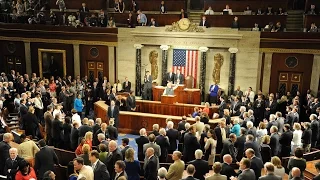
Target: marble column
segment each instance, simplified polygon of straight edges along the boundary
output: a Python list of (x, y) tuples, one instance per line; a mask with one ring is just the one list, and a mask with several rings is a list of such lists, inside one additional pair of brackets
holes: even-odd
[(25, 54), (25, 63), (26, 73), (30, 75), (32, 74), (31, 61), (31, 53), (30, 42), (24, 42)]
[(115, 50), (114, 46), (108, 46), (108, 50), (109, 66), (109, 81), (112, 82), (116, 82), (116, 78), (115, 73), (116, 67), (115, 60), (115, 56), (114, 52)]
[(236, 48), (229, 48), (228, 50), (231, 54), (230, 53), (230, 58), (229, 73), (228, 90), (228, 95), (232, 95), (235, 88), (234, 89), (235, 85), (235, 78), (236, 62), (236, 54), (238, 51), (238, 49)]
[(311, 79), (310, 88), (313, 94), (317, 94), (318, 90), (320, 74), (320, 55), (318, 54), (314, 54), (313, 64), (312, 69)]
[(141, 91), (141, 48), (144, 46), (140, 44), (134, 44), (134, 48), (136, 49), (136, 88), (135, 92), (136, 96), (141, 96), (142, 92)]
[(204, 102), (205, 100), (205, 87), (206, 71), (206, 64), (207, 54), (208, 48), (206, 47), (200, 47), (199, 50), (201, 53), (200, 70), (200, 79), (199, 86), (201, 97), (201, 102)]
[(262, 92), (269, 92), (271, 77), (272, 60), (273, 53), (271, 52), (265, 52), (264, 61), (264, 68), (262, 69), (263, 71), (263, 76), (262, 81), (263, 79), (262, 88)]
[[(76, 75), (81, 75), (80, 72), (81, 71), (80, 68), (80, 53), (79, 44), (73, 44), (74, 60), (74, 77), (78, 76)], [(83, 73), (82, 76), (84, 75)]]
[(162, 51), (162, 77), (161, 75), (162, 79), (162, 85), (166, 85), (166, 83), (164, 79), (162, 78), (166, 77), (166, 74), (168, 70), (167, 71), (168, 65), (168, 49), (171, 47), (167, 45), (161, 45), (160, 48)]

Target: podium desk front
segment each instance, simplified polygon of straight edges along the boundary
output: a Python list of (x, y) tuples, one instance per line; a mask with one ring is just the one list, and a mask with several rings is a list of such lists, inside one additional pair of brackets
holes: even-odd
[(175, 95), (162, 95), (161, 98), (161, 103), (166, 104), (173, 104), (177, 102), (177, 96)]
[[(186, 89), (184, 85), (180, 85), (174, 90), (174, 94), (176, 97), (176, 102), (180, 103), (189, 104), (201, 104), (200, 95), (200, 89)], [(165, 87), (161, 86), (156, 86), (154, 87), (153, 88), (153, 101), (161, 101), (162, 103), (161, 97), (165, 89)]]

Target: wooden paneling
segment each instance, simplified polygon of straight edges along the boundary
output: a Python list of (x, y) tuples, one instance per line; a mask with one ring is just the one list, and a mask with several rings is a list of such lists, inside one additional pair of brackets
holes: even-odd
[[(147, 113), (158, 114), (166, 115), (183, 116), (188, 116), (188, 115), (193, 113), (195, 107), (198, 107), (202, 109), (206, 106), (203, 105), (187, 104), (178, 103), (174, 104), (164, 104), (158, 101), (138, 100), (136, 100), (137, 110), (137, 112)], [(213, 113), (218, 113), (218, 106), (214, 106), (216, 107), (211, 107), (210, 110), (209, 117), (212, 117)]]
[[(185, 86), (179, 86), (178, 88), (174, 90), (174, 95), (176, 95), (175, 100), (177, 101), (175, 102), (190, 104), (200, 104), (200, 89), (184, 89)], [(162, 101), (162, 97), (164, 90), (165, 87), (153, 87), (153, 100), (156, 101)]]
[[(274, 53), (272, 57), (271, 75), (269, 92), (273, 92), (273, 93), (277, 92), (278, 85), (279, 81), (279, 72), (301, 73), (303, 74), (302, 83), (302, 93), (306, 92), (310, 87), (311, 75), (312, 71), (311, 73), (312, 68), (314, 55), (310, 54), (294, 54), (278, 53)], [(298, 64), (296, 67), (292, 68), (288, 68), (286, 65), (285, 60), (289, 57), (290, 57), (293, 56), (297, 58), (298, 60)]]
[[(81, 77), (87, 75), (88, 75), (88, 67), (87, 65), (89, 61), (97, 63), (98, 66), (100, 64), (98, 63), (103, 63), (103, 68), (104, 76), (106, 76), (109, 80), (109, 65), (108, 46), (104, 46), (86, 45), (80, 45), (80, 53), (81, 69), (80, 67), (81, 73)], [(98, 50), (99, 54), (98, 56), (93, 56), (89, 53), (92, 48), (96, 48)]]
[(213, 0), (209, 1), (205, 1), (204, 9), (208, 9), (208, 6), (211, 6), (214, 12), (222, 12), (226, 5), (228, 4), (233, 11), (234, 12), (243, 12), (249, 4), (250, 8), (254, 11), (256, 11), (260, 8), (264, 9), (263, 10), (267, 9), (268, 5), (272, 6), (274, 11), (278, 10), (279, 7), (281, 7), (285, 10), (287, 6), (287, 0), (271, 1), (256, 0), (244, 1), (217, 1)]
[[(159, 11), (160, 13), (160, 3), (161, 1), (158, 2), (150, 1), (139, 0), (135, 2), (137, 2), (139, 6), (139, 10), (140, 9), (144, 11)], [(181, 9), (185, 9), (185, 1), (181, 1), (176, 0), (178, 1), (165, 1), (165, 6), (167, 11), (180, 11)]]
[(320, 15), (305, 15), (304, 18), (304, 28), (310, 29), (311, 25), (311, 23), (315, 22), (314, 23), (317, 25), (315, 26), (319, 26), (320, 24)]
[[(180, 18), (179, 14), (146, 14), (148, 21), (148, 25), (151, 19), (151, 18), (155, 18), (155, 19), (159, 26), (171, 25), (174, 22), (178, 21)], [(121, 26), (125, 25), (125, 26), (127, 25), (128, 13), (109, 13), (109, 16), (113, 16), (117, 26), (121, 25)], [(138, 17), (134, 14), (132, 17), (136, 24), (136, 17)]]
[(320, 49), (320, 33), (314, 33), (294, 32), (280, 32), (276, 33), (268, 32), (262, 32), (260, 37), (260, 48), (277, 48), (298, 49)]
[(48, 39), (72, 40), (87, 41), (115, 42), (117, 42), (117, 36), (118, 30), (117, 28), (113, 28), (87, 27), (77, 28), (69, 26), (62, 26), (42, 25), (38, 25), (32, 24), (34, 25), (24, 24), (10, 24), (0, 23), (0, 36), (13, 37), (35, 38)]
[[(271, 22), (275, 24), (279, 22), (281, 23), (283, 27), (285, 27), (287, 19), (287, 15), (253, 15), (235, 15), (237, 16), (239, 20), (240, 28), (253, 28), (255, 23), (257, 23), (262, 27), (263, 27)], [(235, 16), (233, 15), (206, 15), (207, 19), (211, 27), (231, 27), (232, 21), (233, 21)]]
[(73, 45), (69, 44), (47, 43), (31, 43), (30, 46), (31, 50), (32, 68), (32, 72), (38, 73), (36, 74), (39, 75), (38, 53), (38, 49), (51, 49), (62, 50), (66, 50), (66, 75), (69, 75), (74, 76), (74, 62), (73, 49)]
[(8, 63), (7, 65), (6, 60), (8, 57), (12, 57), (14, 59), (19, 59), (21, 63), (21, 68), (20, 70), (16, 69), (16, 71), (19, 71), (21, 75), (22, 74), (26, 73), (25, 56), (25, 50), (24, 43), (21, 41), (0, 41), (0, 71), (8, 73), (10, 69), (8, 67)]

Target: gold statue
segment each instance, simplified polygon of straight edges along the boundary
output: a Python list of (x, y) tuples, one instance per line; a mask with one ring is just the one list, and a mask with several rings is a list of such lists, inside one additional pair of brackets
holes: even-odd
[(153, 80), (156, 80), (158, 77), (158, 67), (157, 63), (158, 59), (158, 52), (155, 50), (154, 50), (150, 52), (149, 55), (149, 61), (151, 64), (151, 75)]
[(214, 67), (212, 77), (213, 75), (213, 81), (217, 84), (221, 83), (220, 82), (220, 76), (221, 68), (223, 64), (224, 60), (223, 56), (219, 53), (215, 55), (214, 58)]

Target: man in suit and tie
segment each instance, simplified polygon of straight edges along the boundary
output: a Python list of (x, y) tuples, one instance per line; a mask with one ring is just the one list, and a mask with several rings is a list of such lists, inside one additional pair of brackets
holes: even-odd
[(44, 114), (45, 128), (46, 136), (47, 144), (51, 145), (52, 141), (52, 131), (51, 133), (52, 126), (52, 122), (54, 119), (53, 114), (52, 116), (53, 108), (50, 104), (47, 108), (47, 110)]
[(202, 20), (200, 21), (199, 26), (209, 28), (210, 26), (211, 25), (207, 22), (209, 21), (206, 21), (206, 16), (202, 16)]
[(174, 125), (172, 121), (170, 121), (167, 123), (167, 127), (168, 129), (166, 133), (166, 134), (169, 139), (170, 146), (168, 150), (168, 153), (171, 154), (177, 149), (177, 141), (179, 138), (179, 131), (173, 128)]
[(229, 130), (226, 126), (226, 121), (224, 118), (223, 121), (222, 119), (217, 127), (215, 127), (214, 131), (216, 135), (217, 139), (216, 153), (219, 154), (220, 154), (223, 147), (223, 143), (227, 138), (229, 134)]
[(138, 147), (138, 159), (139, 161), (143, 161), (145, 156), (144, 153), (143, 149), (143, 145), (148, 143), (149, 141), (147, 137), (146, 129), (144, 128), (142, 128), (142, 130), (141, 128), (139, 132), (140, 136), (141, 137), (136, 138), (135, 140)]
[(240, 115), (240, 111), (241, 103), (238, 96), (235, 96), (234, 99), (233, 103), (231, 105), (231, 112), (233, 116), (238, 116)]
[(93, 140), (93, 144), (95, 145), (99, 145), (100, 143), (98, 140), (98, 134), (102, 133), (106, 138), (109, 138), (109, 133), (108, 135), (107, 127), (108, 127), (106, 123), (102, 123), (101, 126), (101, 128), (97, 131), (96, 132), (94, 135)]
[(19, 108), (20, 112), (19, 113), (21, 119), (26, 113), (27, 115), (28, 109), (28, 107), (26, 105), (26, 99), (21, 99), (20, 102), (20, 107)]
[(227, 176), (225, 175), (221, 175), (220, 173), (222, 169), (222, 164), (220, 162), (216, 162), (214, 163), (212, 169), (213, 167), (214, 174), (210, 176), (205, 178), (205, 180), (227, 180)]
[(136, 100), (134, 94), (133, 96), (133, 91), (130, 91), (130, 95), (128, 96), (126, 100), (127, 110), (130, 111), (136, 111)]
[(280, 148), (279, 138), (280, 139), (278, 132), (278, 128), (276, 126), (272, 126), (270, 129), (271, 136), (270, 137), (270, 142), (269, 146), (270, 146), (272, 152), (272, 156), (278, 156), (278, 155)]
[(220, 96), (220, 102), (221, 102), (219, 106), (219, 118), (222, 118), (224, 114), (224, 109), (227, 109), (227, 105), (225, 101), (223, 96)]
[(45, 139), (44, 141), (43, 139), (39, 141), (40, 151), (35, 154), (35, 167), (34, 165), (35, 172), (37, 172), (39, 178), (42, 179), (44, 173), (49, 170), (54, 171), (54, 164), (59, 165), (59, 161), (57, 156), (53, 149), (47, 146), (46, 147)]
[(121, 151), (123, 157), (123, 161), (125, 158), (125, 154), (126, 150), (130, 148), (129, 143), (129, 139), (127, 138), (123, 138), (122, 141), (122, 146), (124, 147)]
[(86, 3), (82, 3), (82, 7), (80, 8), (79, 9), (80, 16), (80, 20), (83, 24), (85, 16), (88, 12), (89, 14), (89, 10), (86, 6)]
[(236, 135), (232, 133), (233, 134), (230, 134), (228, 139), (223, 142), (223, 147), (220, 155), (221, 155), (222, 158), (225, 154), (230, 154), (233, 160), (237, 162), (235, 149), (234, 147), (234, 143), (235, 143), (237, 139)]
[[(143, 147), (143, 153), (145, 154), (147, 149), (151, 147), (154, 149), (154, 153), (157, 158), (159, 158), (161, 155), (161, 150), (160, 146), (155, 143), (155, 140), (156, 138), (154, 134), (150, 134), (148, 137), (149, 141), (149, 143), (144, 144)], [(145, 159), (145, 163), (147, 160), (147, 156)]]
[(282, 177), (275, 175), (274, 172), (275, 167), (272, 163), (268, 162), (266, 164), (265, 162), (264, 168), (266, 173), (267, 174), (261, 177), (259, 177), (259, 180), (281, 180), (282, 178)]
[(123, 86), (123, 91), (126, 92), (131, 92), (131, 83), (128, 79), (128, 77), (125, 77), (125, 82), (124, 80), (123, 84), (122, 88)]
[(144, 82), (143, 95), (143, 99), (148, 100), (152, 100), (152, 77), (149, 71), (146, 71), (146, 74), (144, 78)]
[(168, 72), (164, 78), (163, 84), (161, 85), (165, 86), (168, 85), (166, 84), (170, 82), (174, 83), (175, 74), (170, 70), (169, 72), (168, 70)]
[(251, 162), (250, 168), (254, 171), (256, 179), (257, 180), (261, 175), (261, 171), (263, 167), (263, 163), (261, 159), (256, 156), (255, 157), (256, 152), (260, 151), (259, 150), (255, 151), (254, 149), (250, 148), (246, 150), (245, 153), (246, 156)]
[(108, 119), (112, 119), (110, 118), (114, 119), (116, 129), (117, 127), (118, 129), (119, 123), (119, 107), (115, 105), (115, 101), (113, 100), (112, 100), (109, 107), (108, 108)]
[(151, 147), (150, 147), (146, 150), (146, 154), (147, 160), (146, 164), (144, 168), (144, 176), (145, 180), (157, 180), (157, 172), (158, 162), (159, 164), (158, 159), (154, 154), (154, 149)]
[(237, 179), (236, 177), (231, 177), (230, 180), (256, 180), (255, 174), (253, 170), (251, 168), (250, 170), (251, 163), (249, 159), (245, 158), (243, 158), (240, 162), (240, 167), (239, 169), (241, 170), (239, 175)]
[(240, 99), (243, 95), (243, 91), (240, 90), (240, 86), (237, 86), (237, 87), (233, 94), (234, 96), (238, 96)]
[(197, 139), (196, 134), (196, 127), (197, 126), (193, 125), (189, 128), (189, 132), (185, 134), (184, 139), (184, 147), (183, 151), (184, 161), (187, 162), (188, 162), (195, 159), (194, 155), (196, 150), (199, 149), (200, 149), (200, 145)]
[(174, 77), (174, 84), (184, 84), (184, 75), (182, 74), (180, 74), (180, 70), (178, 69), (177, 68), (176, 73)]
[(266, 100), (265, 107), (265, 118), (268, 119), (269, 119), (270, 114), (275, 114), (276, 112), (277, 107), (277, 103), (278, 102), (274, 101), (274, 95), (272, 92), (269, 96), (269, 100), (267, 102)]
[(309, 118), (311, 122), (311, 128), (310, 128), (312, 132), (311, 146), (312, 148), (316, 147), (318, 139), (319, 139), (319, 132), (320, 126), (318, 121), (317, 120), (317, 115), (315, 114), (311, 114), (309, 117)]
[(107, 167), (104, 163), (99, 160), (99, 152), (95, 150), (93, 150), (90, 154), (89, 159), (91, 163), (92, 168), (94, 173), (94, 180), (110, 180), (110, 175), (107, 169)]
[(109, 139), (113, 140), (117, 140), (118, 136), (118, 131), (116, 127), (114, 127), (114, 120), (112, 119), (110, 120), (109, 121), (109, 127), (108, 125), (107, 130), (109, 138)]
[(125, 166), (126, 168), (125, 162), (121, 160), (120, 160), (116, 161), (116, 162), (114, 166), (115, 171), (115, 175), (114, 180), (118, 180), (119, 178), (123, 176), (126, 179), (128, 179), (128, 177), (125, 171)]
[(189, 164), (186, 169), (187, 175), (187, 177), (181, 180), (199, 180), (197, 178), (193, 177), (195, 173), (196, 169), (195, 171), (195, 166), (191, 164)]
[(247, 132), (245, 128), (243, 127), (241, 127), (240, 131), (240, 135), (241, 136), (237, 137), (237, 139), (234, 145), (237, 149), (237, 161), (240, 161), (242, 158), (245, 150), (246, 134)]
[(230, 154), (226, 154), (226, 155), (220, 157), (223, 157), (223, 161), (220, 174), (225, 175), (226, 175), (228, 180), (229, 180), (231, 176), (235, 176), (237, 175), (234, 169), (231, 165), (233, 160)]
[(284, 131), (279, 138), (279, 142), (281, 146), (279, 157), (288, 157), (290, 156), (291, 148), (291, 142), (293, 138), (293, 134), (291, 130), (289, 129), (291, 128), (289, 124), (285, 124), (284, 127)]
[(15, 178), (15, 176), (19, 168), (19, 163), (24, 159), (18, 156), (18, 150), (16, 148), (12, 148), (9, 150), (9, 154), (10, 156), (5, 162), (5, 166), (4, 171), (7, 177), (7, 180), (14, 180)]
[(182, 176), (184, 171), (185, 163), (181, 160), (182, 154), (182, 153), (178, 151), (174, 151), (176, 152), (173, 152), (172, 159), (174, 162), (174, 163), (170, 165), (168, 172), (166, 176), (166, 179), (169, 180), (173, 180), (182, 179)]
[[(111, 179), (115, 179), (116, 173), (114, 169), (115, 169), (115, 165), (118, 160), (121, 160), (122, 162), (122, 155), (120, 151), (117, 147), (117, 142), (113, 140), (111, 140), (108, 146), (109, 152), (106, 159), (104, 163), (107, 167), (108, 171), (110, 174)], [(122, 168), (123, 170), (125, 169), (123, 168)]]
[(195, 169), (195, 173), (193, 174), (194, 178), (196, 178), (200, 180), (204, 180), (205, 179), (204, 177), (208, 172), (209, 174), (209, 166), (207, 161), (203, 160), (202, 159), (203, 154), (202, 150), (199, 149), (195, 151), (195, 157), (196, 159), (192, 161), (188, 162), (193, 165), (194, 165)]

